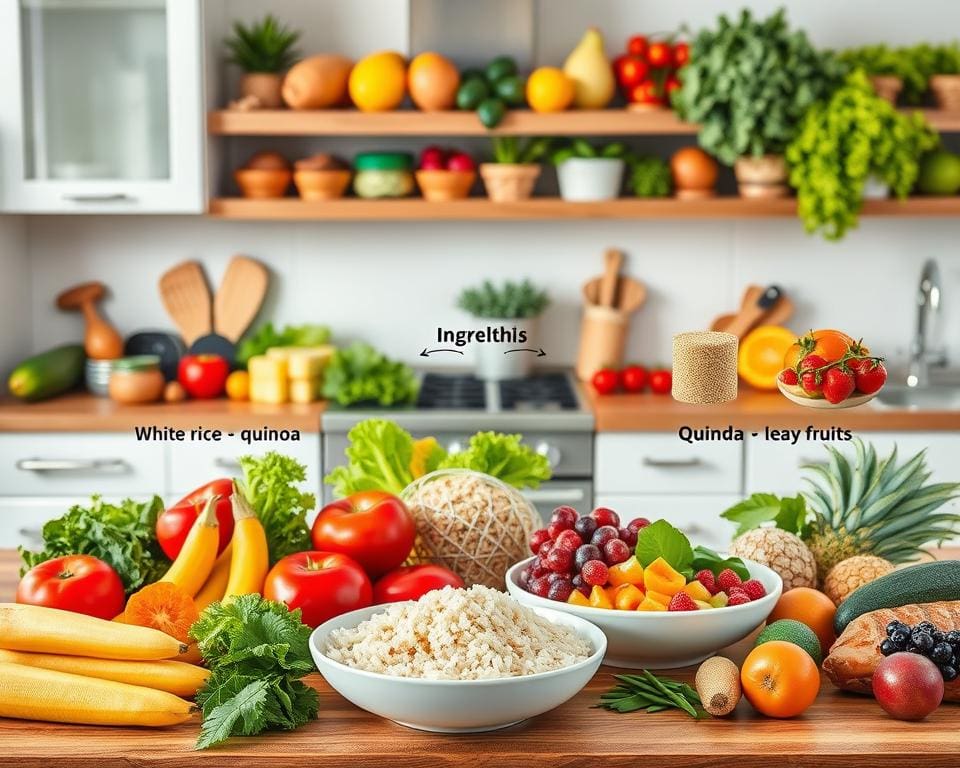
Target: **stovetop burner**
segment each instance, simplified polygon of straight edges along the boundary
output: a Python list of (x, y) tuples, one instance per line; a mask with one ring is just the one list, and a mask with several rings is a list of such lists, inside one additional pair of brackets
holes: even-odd
[(422, 379), (416, 407), (425, 409), (484, 410), (486, 400), (484, 382), (470, 375), (451, 375), (428, 373)]
[(522, 411), (526, 412), (576, 410), (579, 404), (568, 376), (563, 373), (550, 373), (495, 383), (484, 382), (471, 375), (428, 373), (423, 377), (416, 408), (431, 410), (469, 410)]

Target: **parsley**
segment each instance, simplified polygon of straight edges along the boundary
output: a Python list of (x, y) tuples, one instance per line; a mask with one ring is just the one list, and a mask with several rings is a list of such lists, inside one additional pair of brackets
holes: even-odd
[(232, 736), (252, 736), (267, 730), (292, 730), (316, 718), (319, 708), (318, 693), (300, 680), (315, 670), (308, 645), (311, 629), (301, 622), (299, 610), (291, 611), (283, 604), (266, 600), (257, 594), (238, 596), (227, 603), (218, 602), (209, 606), (189, 631), (212, 673), (195, 700), (203, 712), (203, 721), (196, 748), (204, 749), (219, 743)]

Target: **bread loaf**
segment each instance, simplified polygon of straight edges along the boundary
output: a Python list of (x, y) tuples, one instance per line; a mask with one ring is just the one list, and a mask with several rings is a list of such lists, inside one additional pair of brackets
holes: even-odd
[[(882, 609), (864, 614), (851, 622), (833, 645), (823, 665), (824, 672), (837, 687), (850, 691), (867, 694), (872, 694), (872, 674), (883, 657), (879, 650), (879, 645), (886, 637), (886, 626), (895, 619), (912, 626), (924, 621), (929, 621), (943, 631), (960, 629), (960, 601), (949, 601), (905, 606), (893, 609)], [(960, 678), (945, 686), (945, 701), (960, 702)]]

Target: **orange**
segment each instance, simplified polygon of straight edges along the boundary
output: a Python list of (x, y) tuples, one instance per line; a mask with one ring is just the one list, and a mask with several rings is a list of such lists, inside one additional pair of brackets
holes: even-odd
[(460, 81), (460, 77), (457, 67), (448, 59), (439, 53), (431, 52), (419, 53), (411, 62), (407, 74), (407, 85), (412, 100), (419, 109), (426, 111), (435, 111), (453, 109), (455, 100)]
[(229, 399), (235, 401), (245, 401), (249, 400), (249, 373), (246, 371), (233, 371), (227, 378), (225, 384), (225, 390)]
[(789, 718), (802, 714), (816, 699), (820, 688), (820, 674), (817, 666), (808, 653), (798, 646), (784, 641), (770, 641), (757, 647), (748, 655), (741, 668), (741, 684), (743, 692), (752, 706), (760, 713), (768, 717)]
[(820, 641), (823, 656), (826, 657), (836, 637), (834, 629), (834, 617), (837, 607), (826, 594), (808, 587), (798, 587), (784, 592), (767, 620), (769, 624), (780, 619), (792, 619), (805, 624), (812, 629)]
[(819, 356), (829, 363), (840, 359), (856, 342), (852, 337), (840, 331), (829, 329), (812, 331), (797, 340), (787, 351), (784, 358), (783, 368), (797, 368), (801, 360), (808, 355), (814, 354)]
[(527, 81), (526, 88), (526, 98), (531, 108), (537, 112), (558, 112), (567, 109), (573, 102), (575, 91), (574, 82), (561, 69), (554, 67), (540, 67), (532, 72)]
[(193, 600), (187, 592), (173, 583), (160, 581), (144, 587), (129, 598), (123, 617), (124, 623), (158, 629), (184, 643), (189, 643), (188, 630), (200, 617)]
[(788, 350), (797, 339), (789, 329), (779, 326), (765, 325), (756, 328), (747, 334), (740, 343), (738, 357), (738, 373), (746, 383), (758, 389), (777, 390), (777, 376), (784, 367), (784, 359)]
[(348, 89), (352, 101), (362, 111), (369, 112), (388, 111), (398, 108), (403, 101), (406, 91), (406, 69), (403, 57), (398, 53), (390, 51), (382, 51), (367, 56), (356, 63), (350, 73), (348, 81)]

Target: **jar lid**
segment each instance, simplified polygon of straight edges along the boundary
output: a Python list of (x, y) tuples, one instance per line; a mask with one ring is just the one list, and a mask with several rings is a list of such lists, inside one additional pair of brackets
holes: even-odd
[(156, 355), (148, 355), (136, 355), (117, 359), (113, 361), (112, 371), (118, 371), (129, 372), (142, 371), (159, 370), (160, 366), (160, 357)]
[(357, 171), (374, 170), (400, 170), (407, 171), (412, 170), (414, 163), (412, 154), (405, 152), (366, 152), (357, 154), (354, 159), (354, 166)]

